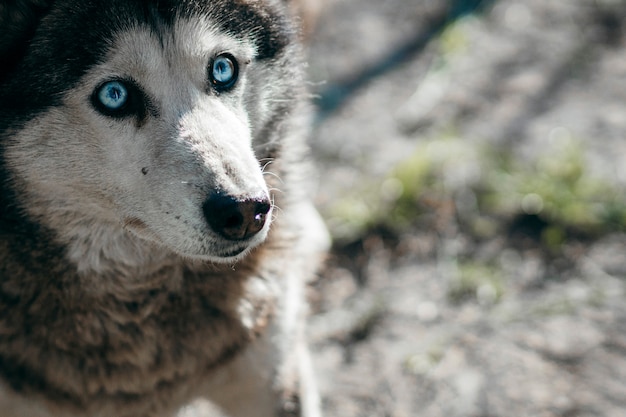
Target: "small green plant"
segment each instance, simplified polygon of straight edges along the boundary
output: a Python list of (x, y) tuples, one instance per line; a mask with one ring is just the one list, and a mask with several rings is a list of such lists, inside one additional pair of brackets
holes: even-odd
[(435, 343), (425, 351), (414, 354), (410, 356), (405, 360), (404, 367), (407, 372), (414, 375), (425, 375), (432, 371), (442, 360), (445, 354), (445, 346), (441, 343)]
[(594, 175), (586, 164), (584, 146), (570, 137), (552, 141), (539, 156), (532, 160), (516, 159), (512, 153), (463, 140), (450, 133), (418, 145), (413, 154), (394, 168), (387, 177), (377, 182), (367, 184), (342, 198), (330, 211), (331, 227), (336, 237), (355, 236), (374, 226), (381, 225), (400, 232), (419, 224), (420, 220), (446, 203), (453, 202), (456, 218), (469, 227), (466, 231), (478, 238), (489, 237), (504, 229), (505, 224), (516, 216), (525, 214), (537, 216), (547, 224), (540, 238), (549, 247), (557, 250), (571, 233), (591, 236), (614, 230), (623, 230), (626, 223), (626, 194), (608, 180)]
[(459, 303), (469, 299), (476, 299), (481, 305), (490, 305), (496, 303), (500, 299), (503, 294), (504, 289), (503, 276), (502, 272), (496, 268), (482, 263), (469, 261), (459, 264), (457, 273), (452, 278), (448, 291), (448, 298), (454, 303)]
[(557, 245), (566, 237), (568, 230), (586, 234), (594, 234), (617, 228), (623, 228), (626, 220), (626, 200), (623, 193), (606, 180), (592, 175), (586, 165), (584, 149), (580, 143), (570, 139), (554, 142), (535, 160), (528, 163), (513, 159), (508, 155), (499, 158), (499, 162), (487, 176), (484, 191), (481, 195), (481, 210), (496, 214), (507, 215), (522, 213), (541, 216), (550, 226), (544, 231), (543, 240), (550, 246)]

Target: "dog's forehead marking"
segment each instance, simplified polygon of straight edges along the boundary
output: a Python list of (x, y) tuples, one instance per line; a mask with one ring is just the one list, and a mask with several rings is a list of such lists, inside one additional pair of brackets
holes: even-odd
[(253, 60), (256, 55), (256, 48), (254, 43), (235, 38), (224, 33), (204, 18), (180, 19), (171, 27), (164, 27), (157, 36), (154, 29), (147, 26), (134, 27), (117, 33), (105, 60), (94, 69), (102, 76), (106, 76), (106, 72), (111, 72), (132, 77), (152, 77), (162, 81), (166, 74), (161, 73), (168, 67), (175, 73), (190, 72), (202, 77), (206, 76), (206, 68), (210, 60), (217, 54), (224, 52), (228, 52), (244, 62)]

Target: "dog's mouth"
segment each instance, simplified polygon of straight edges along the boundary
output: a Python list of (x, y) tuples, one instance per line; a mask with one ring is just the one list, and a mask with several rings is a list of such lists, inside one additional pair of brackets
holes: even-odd
[(122, 222), (124, 229), (139, 238), (167, 248), (180, 255), (187, 258), (222, 263), (227, 263), (239, 261), (253, 249), (265, 240), (268, 233), (272, 210), (269, 198), (259, 197), (239, 199), (213, 193), (203, 204), (201, 213), (202, 217), (190, 223), (196, 225), (189, 230), (189, 223), (181, 221), (178, 225), (170, 224), (171, 228), (157, 228), (151, 227), (149, 222), (133, 216), (125, 217)]
[(146, 223), (141, 220), (141, 219), (134, 217), (124, 218), (123, 224), (124, 228), (140, 233), (144, 233), (149, 229)]
[(163, 243), (159, 236), (151, 230), (147, 223), (140, 219), (136, 217), (128, 217), (123, 219), (122, 225), (125, 230), (142, 239), (145, 240), (162, 245)]
[(244, 246), (238, 246), (216, 251), (217, 252), (214, 256), (212, 260), (219, 262), (229, 262), (238, 260), (245, 256), (255, 245), (246, 245)]

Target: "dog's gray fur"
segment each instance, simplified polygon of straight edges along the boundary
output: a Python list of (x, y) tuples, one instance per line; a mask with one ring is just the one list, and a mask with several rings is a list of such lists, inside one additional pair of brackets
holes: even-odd
[[(0, 3), (0, 254), (0, 416), (5, 417), (131, 417), (173, 416), (197, 397), (207, 397), (231, 417), (321, 416), (303, 331), (304, 281), (312, 274), (327, 244), (326, 232), (309, 200), (303, 136), (307, 110), (300, 52), (285, 6), (279, 0), (8, 0)], [(237, 197), (271, 195), (272, 207), (262, 228), (248, 239), (225, 239), (211, 228), (202, 204), (215, 192)], [(120, 118), (103, 115), (92, 102), (97, 87), (111, 78), (129, 80), (141, 91), (142, 111)], [(240, 76), (233, 90), (217, 91), (207, 79), (207, 69), (215, 55), (227, 52), (240, 64)]]

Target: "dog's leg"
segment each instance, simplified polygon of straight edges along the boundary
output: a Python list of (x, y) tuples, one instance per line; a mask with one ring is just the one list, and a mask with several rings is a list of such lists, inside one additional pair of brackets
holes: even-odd
[(209, 399), (222, 410), (227, 417), (273, 417), (277, 415), (275, 411), (277, 400), (273, 387), (273, 376), (276, 358), (274, 356), (268, 334), (257, 340), (232, 362), (218, 370), (212, 379), (211, 385), (208, 389)]
[(289, 253), (284, 254), (262, 273), (268, 276), (276, 276), (281, 290), (274, 319), (263, 336), (258, 339), (239, 357), (219, 371), (210, 388), (210, 399), (215, 403), (230, 417), (321, 417), (320, 401), (305, 335), (305, 320), (308, 312), (305, 300), (305, 287), (307, 279), (313, 274), (329, 245), (328, 233), (318, 214), (311, 206), (305, 204), (293, 211), (294, 215), (290, 220), (294, 222), (292, 230), (299, 230), (298, 236), (303, 236), (294, 242)]
[(308, 349), (303, 337), (303, 328), (296, 329), (288, 335), (281, 332), (280, 323), (273, 323), (267, 334), (259, 338), (232, 362), (217, 371), (208, 390), (210, 400), (214, 403), (229, 417), (321, 417), (318, 394)]
[(306, 317), (308, 313), (307, 304), (305, 300), (305, 287), (307, 278), (312, 278), (313, 274), (318, 268), (330, 245), (330, 238), (326, 227), (317, 211), (311, 204), (303, 203), (293, 210), (292, 220), (295, 224), (294, 228), (301, 231), (300, 236), (305, 236), (300, 241), (296, 250), (297, 258), (295, 270), (300, 275), (289, 277), (287, 284), (287, 289), (281, 314), (283, 332), (287, 335), (287, 347), (283, 346), (284, 367), (279, 379), (287, 394), (291, 393), (293, 400), (291, 406), (288, 401), (283, 405), (281, 417), (321, 417), (320, 400), (306, 336)]
[(321, 417), (321, 402), (318, 390), (309, 350), (308, 345), (303, 345), (299, 359), (300, 377), (300, 389), (301, 403), (302, 417)]
[(308, 349), (304, 343), (293, 346), (284, 361), (277, 363), (277, 358), (282, 356), (274, 342), (267, 335), (257, 341), (241, 356), (218, 372), (211, 385), (209, 399), (222, 410), (227, 417), (321, 417), (319, 398), (311, 364)]

